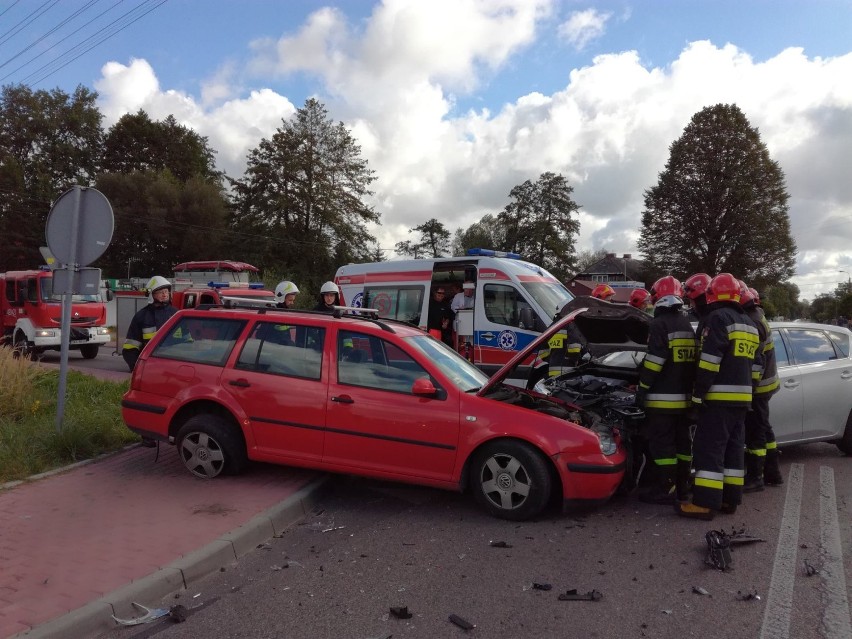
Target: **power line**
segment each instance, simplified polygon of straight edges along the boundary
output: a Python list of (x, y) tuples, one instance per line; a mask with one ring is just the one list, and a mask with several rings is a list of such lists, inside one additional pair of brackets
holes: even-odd
[(0, 45), (1, 45), (35, 20), (59, 1), (59, 0), (46, 0), (45, 2), (10, 29), (0, 35)]
[(1, 12), (0, 13), (0, 17), (1, 17), (16, 5), (18, 4), (20, 0), (16, 0), (10, 4), (6, 9)]

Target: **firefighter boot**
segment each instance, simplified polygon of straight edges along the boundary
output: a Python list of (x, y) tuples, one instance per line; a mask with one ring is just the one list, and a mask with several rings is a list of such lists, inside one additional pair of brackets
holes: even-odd
[(750, 493), (764, 491), (764, 457), (752, 454), (745, 454), (746, 472), (742, 489), (744, 493)]
[(675, 470), (675, 466), (658, 466), (654, 463), (650, 469), (653, 472), (651, 485), (639, 495), (639, 500), (645, 503), (660, 504), (672, 504), (674, 500)]
[(676, 467), (676, 497), (678, 501), (685, 502), (690, 500), (692, 482), (691, 471), (691, 464), (689, 461), (679, 460)]
[(779, 462), (779, 452), (777, 448), (767, 449), (763, 477), (765, 485), (774, 486), (781, 486), (784, 482), (780, 469)]
[(714, 511), (708, 508), (695, 505), (690, 502), (675, 502), (675, 510), (677, 514), (683, 517), (695, 519), (699, 519), (708, 521), (713, 519), (715, 514)]

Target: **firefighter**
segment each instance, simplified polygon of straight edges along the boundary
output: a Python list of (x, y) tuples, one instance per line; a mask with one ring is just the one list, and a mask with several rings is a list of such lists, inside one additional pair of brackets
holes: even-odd
[(752, 399), (752, 370), (761, 340), (757, 328), (740, 307), (740, 285), (731, 273), (721, 273), (712, 279), (706, 291), (707, 313), (703, 319), (700, 337), (700, 352), (692, 401), (698, 409), (698, 422), (693, 444), (693, 462), (695, 473), (691, 502), (676, 502), (676, 511), (680, 516), (710, 520), (718, 510), (730, 514), (734, 513), (741, 500), (744, 474), (744, 428), (745, 416)]
[(332, 281), (326, 281), (321, 287), (318, 305), (312, 310), (330, 313), (334, 312), (334, 306), (339, 305), (339, 287)]
[(166, 278), (159, 276), (154, 276), (149, 281), (146, 286), (151, 302), (137, 312), (131, 320), (123, 347), (122, 355), (131, 372), (134, 368), (142, 349), (169, 318), (177, 312), (176, 308), (171, 305), (171, 293), (172, 285)]
[(780, 386), (771, 331), (762, 309), (757, 291), (741, 282), (741, 304), (745, 312), (757, 326), (760, 337), (760, 351), (763, 356), (761, 376), (755, 387), (751, 405), (752, 410), (747, 412), (745, 422), (745, 463), (746, 471), (743, 492), (757, 492), (763, 490), (764, 484), (776, 486), (783, 484), (783, 478), (779, 469), (777, 442), (769, 418), (769, 400)]
[(292, 281), (284, 280), (277, 285), (274, 292), (275, 299), (278, 307), (283, 308), (292, 308), (295, 302), (295, 298), (299, 291), (298, 287)]
[(648, 349), (641, 368), (636, 403), (646, 411), (645, 433), (651, 459), (652, 485), (638, 497), (645, 503), (672, 503), (675, 496), (671, 490), (676, 487), (677, 500), (684, 500), (688, 498), (692, 457), (689, 420), (687, 414), (691, 407), (690, 396), (694, 381), (697, 344), (695, 334), (687, 318), (681, 311), (683, 304), (681, 283), (672, 276), (665, 276), (654, 284), (649, 295), (654, 308), (653, 319), (650, 323)]
[(692, 275), (683, 282), (684, 295), (690, 306), (690, 310), (694, 315), (696, 321), (701, 322), (707, 311), (706, 292), (712, 278), (707, 273), (697, 273)]
[(640, 310), (653, 314), (653, 310), (654, 306), (651, 300), (651, 295), (645, 288), (637, 288), (632, 290), (630, 296), (628, 303), (631, 306)]
[(609, 301), (615, 294), (614, 289), (607, 284), (599, 284), (592, 290), (591, 295), (593, 298), (600, 299), (605, 301)]

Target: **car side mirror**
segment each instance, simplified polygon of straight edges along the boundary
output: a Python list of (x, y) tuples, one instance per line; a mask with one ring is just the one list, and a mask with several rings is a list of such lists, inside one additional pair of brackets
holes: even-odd
[(429, 377), (420, 377), (413, 382), (411, 391), (413, 395), (424, 397), (437, 397), (437, 390)]
[(518, 327), (528, 330), (534, 330), (536, 327), (536, 316), (532, 308), (528, 307), (525, 307), (520, 310)]

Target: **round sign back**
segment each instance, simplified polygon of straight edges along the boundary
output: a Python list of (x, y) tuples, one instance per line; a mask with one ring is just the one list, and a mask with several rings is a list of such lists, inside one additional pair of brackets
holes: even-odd
[(46, 225), (46, 238), (48, 246), (59, 263), (87, 266), (99, 258), (106, 250), (110, 244), (114, 228), (114, 218), (111, 206), (107, 198), (96, 189), (74, 186), (59, 197), (51, 208)]

